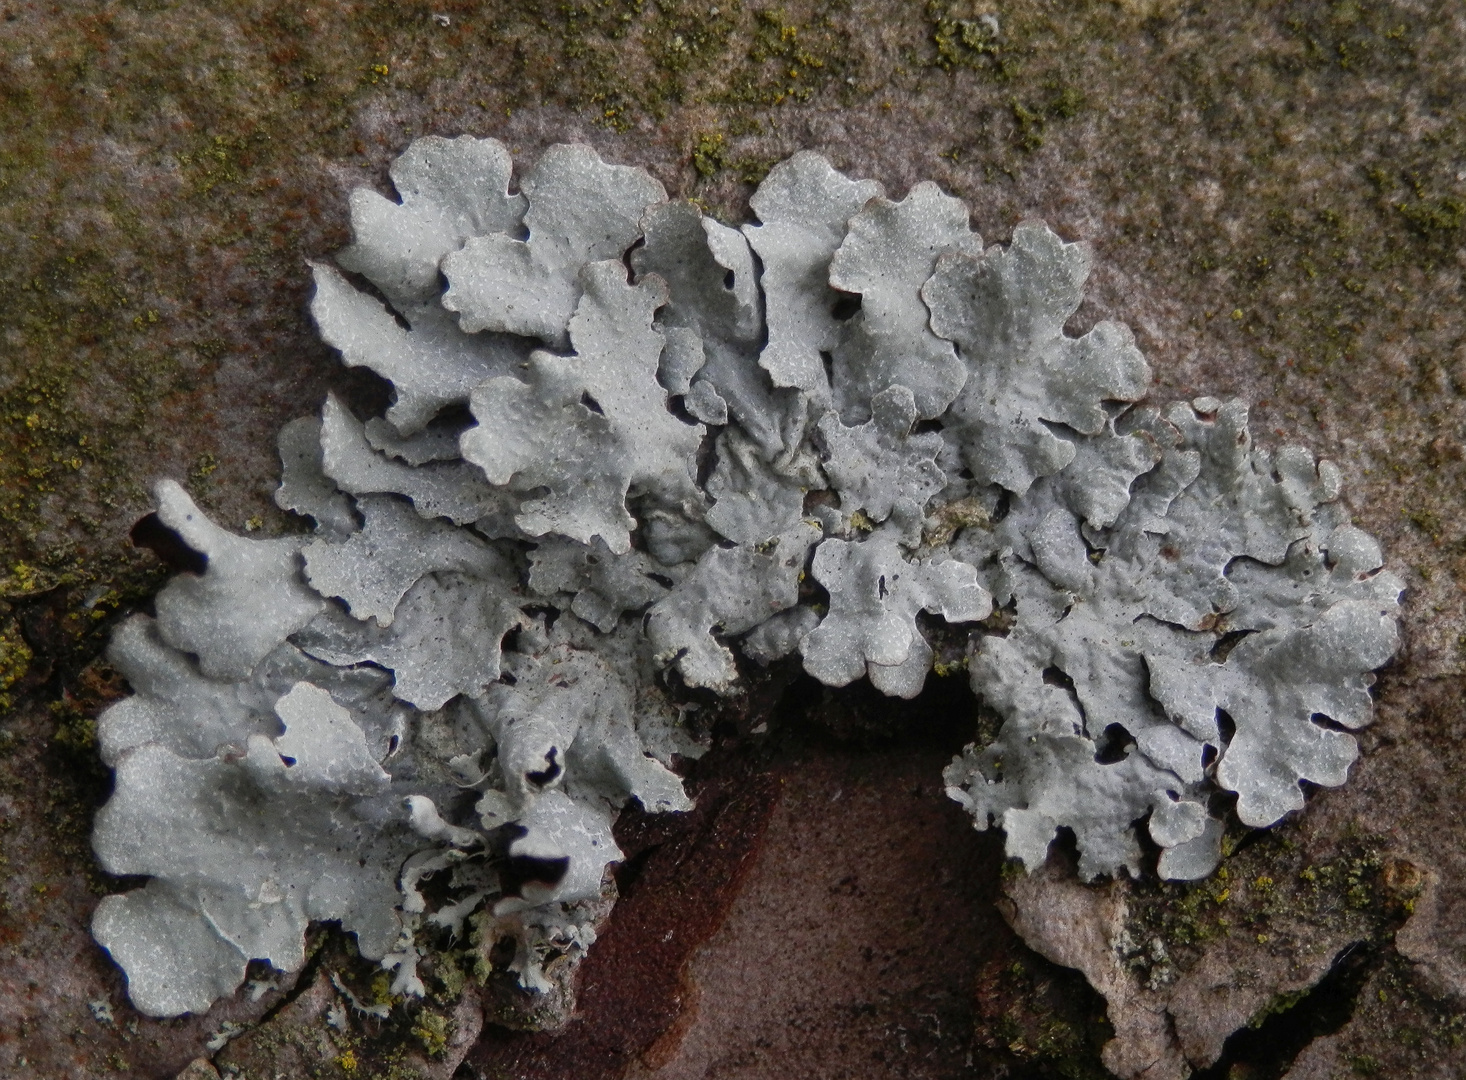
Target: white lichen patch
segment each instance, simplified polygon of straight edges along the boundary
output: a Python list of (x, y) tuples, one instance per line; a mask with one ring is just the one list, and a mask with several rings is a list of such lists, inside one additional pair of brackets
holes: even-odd
[(394, 384), (396, 400), (385, 416), (403, 435), (417, 432), (444, 406), (465, 401), (473, 389), (491, 375), (511, 373), (529, 352), (526, 343), (506, 335), (465, 335), (448, 313), (437, 307), (411, 307), (399, 314), (406, 327), (377, 299), (353, 287), (339, 272), (326, 264), (313, 266), (316, 289), (310, 308), (325, 341), (340, 351), (345, 364), (369, 368)]
[(868, 673), (878, 688), (895, 696), (914, 697), (920, 690), (931, 662), (931, 652), (916, 623), (917, 612), (928, 611), (956, 624), (984, 619), (991, 612), (991, 598), (972, 566), (950, 558), (914, 563), (905, 558), (895, 538), (882, 532), (856, 544), (834, 537), (822, 541), (813, 559), (812, 574), (831, 594), (829, 615), (801, 641), (805, 670), (827, 685), (844, 686)]
[(667, 301), (666, 287), (656, 276), (634, 285), (627, 282), (624, 264), (617, 260), (586, 265), (581, 280), (584, 291), (568, 330), (576, 353), (564, 357), (544, 351), (533, 352), (521, 379), (509, 377), (490, 379), (475, 389), (470, 402), (477, 424), (461, 436), (463, 457), (481, 469), (491, 483), (528, 494), (544, 488), (547, 494), (524, 499), (514, 520), (531, 537), (557, 533), (588, 544), (598, 537), (616, 554), (630, 550), (630, 531), (636, 524), (625, 502), (633, 486), (674, 506), (698, 499), (693, 477), (694, 457), (703, 432), (701, 426), (684, 423), (668, 410), (667, 394), (656, 379), (664, 339), (652, 324), (652, 314)]
[(1062, 326), (1078, 307), (1092, 258), (1085, 244), (1065, 244), (1043, 224), (1019, 224), (1009, 247), (992, 249), (980, 256), (956, 253), (945, 256), (921, 294), (931, 309), (932, 330), (957, 344), (969, 373), (948, 419), (963, 446), (965, 458), (976, 477), (1021, 495), (1036, 478), (1059, 472), (1075, 458), (1074, 446), (1048, 425), (1062, 425), (1085, 434), (1099, 434), (1108, 419), (1105, 402), (1137, 400), (1145, 394), (1151, 372), (1125, 326), (1103, 322), (1078, 340), (1064, 335)]
[(214, 525), (173, 481), (157, 485), (158, 519), (199, 556), (200, 572), (182, 574), (116, 631), (108, 656), (135, 691), (103, 713), (97, 734), (116, 789), (96, 820), (95, 847), (105, 869), (150, 880), (101, 902), (93, 931), (126, 971), (133, 1003), (154, 1016), (200, 1011), (239, 987), (250, 959), (298, 969), (311, 921), (337, 920), (391, 976), (391, 994), (421, 994), (423, 951), (472, 932), (529, 993), (565, 992), (613, 901), (617, 814), (629, 804), (672, 814), (692, 807), (680, 774), (704, 749), (718, 698), (735, 699), (772, 663), (797, 664), (828, 687), (866, 678), (887, 696), (918, 696), (941, 646), (946, 672), (963, 650), (974, 694), (1003, 724), (946, 769), (947, 790), (1029, 870), (1043, 864), (1060, 829), (1073, 831), (1085, 879), (1124, 872), (1194, 880), (1216, 867), (1227, 816), (1261, 827), (1304, 805), (1303, 784), (1342, 784), (1372, 712), (1370, 674), (1396, 651), (1400, 588), (1374, 541), (1347, 521), (1337, 468), (1294, 446), (1273, 452), (1251, 444), (1245, 404), (1206, 398), (1162, 408), (1144, 402), (1150, 370), (1126, 329), (1111, 322), (1069, 337), (1092, 256), (1035, 222), (1018, 226), (1009, 245), (983, 249), (963, 203), (924, 183), (896, 202), (805, 152), (774, 168), (751, 202), (760, 223), (735, 229), (675, 201), (644, 171), (606, 163), (585, 147), (552, 147), (512, 191), (510, 155), (496, 141), (419, 140), (391, 170), (401, 202), (365, 190), (352, 196), (353, 246), (314, 268), (313, 314), (327, 343), (392, 382), (394, 403), (364, 420), (337, 398), (282, 430), (279, 506), (309, 519), (310, 531), (272, 539), (239, 538)]
[(567, 345), (567, 328), (582, 292), (581, 270), (595, 261), (619, 260), (640, 236), (643, 211), (667, 197), (661, 185), (640, 169), (605, 164), (588, 146), (563, 145), (550, 148), (522, 182), (528, 208), (523, 220), (529, 235), (522, 241), (495, 232), (471, 238), (460, 250), (446, 254), (439, 267), (450, 283), (442, 301), (447, 310), (458, 313), (463, 331), (491, 330), (537, 338), (557, 347)]
[[(1167, 850), (1158, 869), (1167, 877), (1204, 877), (1220, 858), (1221, 822), (1197, 817), (1215, 790), (1237, 793), (1237, 816), (1246, 825), (1266, 826), (1303, 805), (1302, 780), (1330, 787), (1342, 784), (1358, 750), (1347, 732), (1370, 719), (1369, 674), (1397, 649), (1396, 612), (1402, 585), (1382, 567), (1378, 545), (1347, 522), (1337, 502), (1337, 471), (1297, 447), (1271, 454), (1251, 448), (1241, 405), (1202, 401), (1203, 414), (1188, 406), (1135, 418), (1139, 430), (1166, 447), (1159, 462), (1132, 484), (1130, 497), (1106, 529), (1082, 519), (1091, 492), (1130, 485), (1136, 462), (1131, 456), (1082, 452), (1071, 461), (1091, 478), (1087, 485), (1071, 484), (1062, 472), (1037, 482), (994, 530), (969, 530), (954, 546), (986, 567), (996, 602), (1015, 605), (1015, 623), (1006, 636), (981, 636), (970, 643), (972, 687), (1006, 719), (996, 743), (970, 750), (947, 771), (949, 789), (985, 827), (990, 819), (1004, 823), (1011, 851), (1035, 866), (1059, 826), (1075, 830), (1085, 877), (1140, 867), (1140, 848), (1124, 825), (1150, 814), (1150, 837)], [(1083, 805), (1054, 807), (1053, 797), (1076, 783), (1095, 795)], [(1116, 444), (1134, 436), (1104, 436)]]
[(707, 550), (684, 580), (649, 612), (646, 629), (659, 660), (675, 666), (688, 686), (709, 688), (726, 695), (735, 692), (738, 673), (733, 652), (713, 634), (736, 635), (749, 631), (776, 614), (796, 605), (809, 549), (821, 536), (818, 526), (800, 521), (794, 528), (759, 546), (715, 547)]
[(392, 672), (396, 697), (424, 710), (436, 710), (458, 695), (477, 696), (500, 677), (500, 642), (508, 631), (522, 623), (522, 596), (505, 577), (453, 572), (435, 572), (419, 577), (401, 597), (389, 627), (360, 621), (332, 605), (296, 636), (302, 650), (328, 663), (344, 666), (372, 662)]
[(247, 676), (266, 655), (320, 611), (322, 602), (299, 577), (300, 543), (292, 539), (253, 540), (232, 535), (210, 521), (176, 482), (165, 479), (155, 487), (159, 520), (207, 560), (203, 574), (184, 573), (174, 578), (157, 596), (158, 633), (172, 647), (197, 655), (202, 673), (213, 678), (237, 679)]
[(868, 414), (871, 398), (893, 385), (904, 386), (912, 392), (918, 415), (929, 419), (942, 414), (962, 389), (969, 376), (952, 345), (932, 332), (931, 316), (921, 294), (942, 254), (981, 252), (981, 239), (969, 229), (969, 209), (958, 199), (945, 195), (934, 183), (923, 182), (899, 203), (878, 197), (849, 220), (847, 235), (832, 257), (829, 284), (860, 297), (860, 307), (847, 324), (833, 353), (834, 397), (840, 413), (848, 419), (861, 420)]
[(455, 524), (488, 523), (499, 529), (518, 506), (512, 495), (487, 483), (480, 471), (463, 461), (430, 461), (415, 467), (371, 446), (364, 427), (336, 397), (331, 394), (324, 405), (320, 435), (323, 473), (343, 491), (358, 497), (376, 494), (395, 494), (407, 497), (423, 518), (445, 518)]
[(512, 158), (498, 141), (464, 136), (451, 140), (433, 136), (415, 141), (390, 167), (390, 176), (402, 202), (398, 205), (371, 189), (358, 188), (350, 195), (353, 244), (336, 256), (340, 266), (369, 278), (394, 305), (437, 301), (441, 260), (473, 237), (496, 235), (518, 237), (526, 211), (525, 195), (509, 192)]
[(325, 690), (300, 682), (275, 705), (283, 732), (275, 738), (252, 733), (243, 744), (225, 744), (208, 759), (184, 758), (155, 741), (130, 749), (116, 763), (116, 793), (98, 815), (93, 841), (99, 858), (109, 873), (153, 876), (146, 888), (104, 899), (95, 916), (94, 932), (128, 971), (130, 997), (142, 1012), (162, 1016), (201, 1010), (242, 983), (247, 961), (257, 957), (289, 971), (304, 962), (303, 935), (309, 921), (338, 919), (356, 935), (363, 956), (379, 959), (399, 934), (397, 868), (414, 847), (389, 793), (393, 780), (368, 751), (363, 731)]
[(572, 612), (606, 634), (615, 629), (622, 614), (642, 609), (662, 598), (685, 573), (684, 565), (667, 566), (645, 552), (633, 550), (617, 556), (599, 539), (595, 545), (585, 545), (563, 537), (550, 536), (545, 538), (530, 554), (529, 586), (537, 595), (555, 599), (566, 593)]
[(879, 523), (891, 518), (904, 531), (903, 542), (914, 547), (920, 540), (927, 504), (946, 485), (946, 476), (936, 462), (943, 444), (940, 434), (913, 435), (911, 429), (918, 416), (913, 393), (905, 386), (891, 386), (871, 399), (872, 418), (860, 427), (847, 428), (832, 410), (819, 420), (818, 431), (826, 451), (825, 470), (831, 485), (840, 495), (840, 509), (847, 514), (863, 513), (868, 520)]
[(830, 392), (821, 355), (835, 348), (842, 324), (835, 313), (841, 297), (830, 284), (829, 264), (846, 236), (849, 220), (870, 200), (884, 193), (875, 181), (853, 181), (840, 174), (820, 155), (803, 150), (771, 170), (749, 203), (760, 224), (744, 226), (744, 232), (763, 265), (761, 283), (765, 302), (768, 340), (758, 358), (776, 386), (795, 388), (822, 398)]
[(321, 595), (343, 599), (356, 619), (374, 619), (380, 627), (390, 626), (402, 597), (425, 573), (450, 570), (486, 577), (504, 577), (506, 556), (475, 533), (419, 517), (405, 502), (391, 497), (372, 496), (359, 499), (358, 505), (365, 525), (338, 544), (319, 539), (304, 549), (305, 577)]

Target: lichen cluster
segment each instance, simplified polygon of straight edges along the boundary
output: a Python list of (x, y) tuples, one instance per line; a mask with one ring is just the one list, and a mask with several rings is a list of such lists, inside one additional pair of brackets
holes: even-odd
[(607, 164), (585, 146), (554, 146), (513, 187), (510, 155), (494, 140), (430, 138), (415, 142), (391, 170), (400, 203), (366, 190), (352, 196), (353, 245), (315, 269), (313, 314), (327, 343), (393, 383), (392, 407), (364, 421), (338, 398), (282, 430), (279, 505), (311, 519), (314, 533), (260, 541), (214, 527), (174, 482), (158, 485), (159, 520), (205, 560), (117, 632), (110, 655), (137, 692), (103, 715), (98, 738), (118, 784), (97, 822), (96, 849), (108, 871), (152, 878), (98, 908), (95, 934), (127, 971), (133, 1002), (155, 1016), (198, 1010), (240, 985), (249, 958), (296, 968), (310, 920), (339, 920), (395, 976), (392, 993), (417, 993), (421, 934), (462, 931), (471, 914), (483, 941), (514, 940), (512, 968), (533, 992), (564, 982), (606, 909), (615, 813), (632, 798), (652, 812), (690, 807), (674, 766), (701, 749), (684, 716), (744, 690), (759, 667), (798, 654), (807, 673), (833, 687), (866, 677), (886, 695), (916, 697), (933, 665), (929, 618), (968, 628), (972, 688), (1005, 720), (995, 740), (956, 759), (947, 786), (983, 829), (996, 820), (1027, 867), (1040, 864), (1059, 827), (1074, 830), (1085, 878), (1142, 869), (1139, 827), (1161, 848), (1160, 876), (1193, 880), (1216, 866), (1228, 791), (1244, 825), (1268, 825), (1303, 803), (1300, 781), (1339, 785), (1357, 750), (1348, 731), (1370, 720), (1369, 673), (1394, 653), (1399, 583), (1340, 505), (1338, 470), (1295, 447), (1273, 453), (1251, 445), (1243, 404), (1205, 398), (1163, 409), (1144, 403), (1151, 372), (1123, 325), (1067, 335), (1091, 263), (1088, 250), (1030, 222), (993, 248), (971, 231), (966, 205), (924, 182), (898, 202), (805, 152), (773, 168), (750, 203), (759, 223), (734, 229), (667, 195), (644, 171)]

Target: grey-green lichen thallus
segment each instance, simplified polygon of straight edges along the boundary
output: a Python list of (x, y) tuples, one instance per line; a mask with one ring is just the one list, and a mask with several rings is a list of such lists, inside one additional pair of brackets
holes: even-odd
[(806, 152), (773, 167), (750, 202), (759, 222), (736, 230), (667, 195), (645, 171), (606, 163), (585, 146), (552, 146), (514, 186), (509, 152), (494, 140), (418, 140), (392, 167), (400, 203), (362, 189), (351, 198), (354, 244), (315, 268), (314, 316), (327, 342), (395, 387), (386, 415), (359, 418), (338, 398), (281, 431), (281, 507), (312, 519), (314, 534), (258, 541), (218, 529), (173, 481), (156, 486), (159, 520), (206, 560), (117, 630), (109, 656), (136, 692), (104, 713), (97, 736), (117, 787), (96, 821), (95, 849), (108, 872), (150, 877), (146, 887), (103, 900), (93, 931), (127, 972), (131, 1000), (151, 1016), (201, 1011), (242, 984), (249, 959), (298, 968), (309, 922), (336, 919), (393, 975), (392, 994), (421, 994), (415, 966), (432, 934), (461, 935), (470, 916), (485, 942), (513, 941), (511, 968), (531, 993), (565, 985), (613, 897), (604, 870), (621, 857), (610, 827), (625, 803), (672, 813), (691, 807), (674, 766), (706, 745), (686, 719), (710, 698), (741, 695), (760, 666), (798, 655), (806, 672), (831, 687), (865, 678), (886, 695), (915, 697), (934, 664), (924, 619), (966, 628), (971, 687), (1004, 721), (989, 745), (969, 747), (945, 772), (948, 793), (1033, 869), (1060, 828), (1074, 831), (1084, 878), (1146, 870), (1138, 828), (1158, 847), (1161, 878), (1196, 880), (1217, 866), (1226, 812), (1260, 827), (1303, 805), (1302, 783), (1341, 785), (1358, 750), (1349, 732), (1371, 720), (1370, 673), (1395, 653), (1400, 582), (1341, 506), (1339, 470), (1300, 449), (1254, 447), (1242, 402), (1148, 403), (1149, 368), (1126, 327), (1105, 321), (1078, 338), (1064, 333), (1090, 270), (1089, 248), (1024, 222), (1006, 247), (984, 247), (962, 202), (923, 182), (897, 202)]

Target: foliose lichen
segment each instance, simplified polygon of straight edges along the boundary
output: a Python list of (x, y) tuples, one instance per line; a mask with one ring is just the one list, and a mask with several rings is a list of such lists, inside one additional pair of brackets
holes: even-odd
[(740, 695), (761, 665), (798, 653), (808, 674), (833, 687), (867, 676), (886, 695), (916, 697), (934, 661), (923, 618), (967, 628), (971, 687), (1004, 722), (988, 745), (971, 745), (946, 771), (947, 792), (1032, 869), (1062, 827), (1074, 831), (1084, 877), (1144, 870), (1138, 829), (1159, 846), (1161, 878), (1199, 879), (1216, 867), (1228, 792), (1244, 825), (1264, 827), (1303, 804), (1301, 783), (1342, 784), (1371, 711), (1369, 673), (1394, 653), (1400, 584), (1340, 503), (1339, 471), (1300, 448), (1254, 448), (1241, 402), (1145, 403), (1150, 371), (1125, 327), (1105, 322), (1077, 339), (1062, 329), (1080, 303), (1091, 254), (1031, 221), (1004, 247), (984, 248), (961, 202), (924, 183), (899, 202), (804, 152), (773, 168), (751, 201), (760, 223), (732, 229), (583, 146), (552, 147), (513, 190), (510, 155), (494, 140), (429, 138), (415, 142), (391, 171), (402, 202), (358, 191), (351, 202), (355, 243), (315, 271), (314, 319), (348, 364), (371, 367), (397, 390), (387, 414), (362, 420), (337, 398), (282, 430), (279, 505), (310, 519), (314, 534), (255, 540), (218, 529), (173, 481), (157, 485), (158, 518), (204, 559), (116, 632), (109, 655), (135, 692), (103, 714), (97, 737), (117, 787), (96, 821), (95, 850), (107, 871), (151, 879), (100, 904), (93, 931), (126, 971), (133, 1003), (152, 1016), (197, 1011), (241, 985), (249, 959), (298, 968), (309, 922), (337, 919), (392, 976), (391, 994), (422, 994), (415, 968), (431, 931), (514, 945), (509, 967), (531, 993), (564, 987), (614, 895), (615, 815), (632, 799), (654, 813), (690, 809), (676, 763), (702, 749), (680, 720), (698, 694)]

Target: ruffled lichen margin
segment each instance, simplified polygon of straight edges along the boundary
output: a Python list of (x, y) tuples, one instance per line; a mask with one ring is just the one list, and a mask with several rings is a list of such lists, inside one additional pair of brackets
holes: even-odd
[(509, 153), (494, 140), (429, 138), (414, 143), (391, 170), (400, 203), (365, 190), (352, 196), (353, 245), (315, 269), (314, 316), (327, 342), (395, 387), (386, 415), (361, 419), (338, 399), (282, 430), (279, 505), (310, 519), (314, 532), (261, 541), (216, 528), (175, 482), (157, 485), (158, 519), (205, 559), (116, 632), (109, 656), (136, 692), (103, 715), (98, 737), (117, 789), (97, 819), (95, 847), (107, 871), (150, 877), (147, 886), (103, 900), (93, 930), (127, 972), (132, 1001), (151, 1016), (197, 1011), (241, 985), (249, 959), (298, 968), (309, 922), (337, 919), (403, 994), (422, 993), (415, 964), (432, 933), (514, 942), (509, 967), (531, 993), (564, 986), (614, 896), (606, 871), (620, 856), (610, 826), (627, 801), (668, 813), (689, 808), (676, 766), (702, 749), (688, 713), (743, 692), (761, 667), (797, 654), (808, 674), (833, 687), (865, 677), (884, 694), (915, 697), (931, 669), (933, 619), (964, 630), (972, 690), (1004, 720), (993, 742), (970, 746), (946, 771), (947, 792), (1033, 869), (1062, 828), (1074, 832), (1082, 877), (1147, 872), (1142, 835), (1159, 848), (1156, 873), (1194, 880), (1216, 867), (1226, 815), (1260, 828), (1303, 805), (1302, 783), (1340, 785), (1357, 751), (1351, 732), (1371, 720), (1370, 672), (1394, 654), (1400, 584), (1342, 506), (1338, 470), (1301, 449), (1254, 447), (1242, 402), (1149, 403), (1150, 369), (1123, 325), (1067, 335), (1091, 262), (1088, 249), (1030, 221), (1004, 246), (984, 247), (960, 201), (924, 183), (897, 202), (806, 152), (773, 167), (751, 202), (758, 224), (732, 229), (582, 146), (554, 146), (514, 184)]

